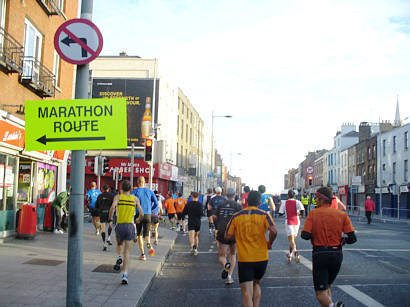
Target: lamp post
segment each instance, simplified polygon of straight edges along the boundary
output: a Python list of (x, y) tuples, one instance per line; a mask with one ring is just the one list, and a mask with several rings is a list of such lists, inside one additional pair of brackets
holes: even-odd
[(220, 117), (231, 118), (233, 117), (230, 115), (214, 115), (214, 111), (212, 111), (212, 118), (211, 135), (211, 166), (212, 174), (214, 171), (214, 136), (213, 132), (214, 128), (214, 118)]

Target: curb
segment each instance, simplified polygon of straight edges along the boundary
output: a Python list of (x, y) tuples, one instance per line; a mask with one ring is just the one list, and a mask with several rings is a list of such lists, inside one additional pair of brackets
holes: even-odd
[[(377, 217), (372, 217), (372, 223), (378, 223), (391, 224), (395, 224), (410, 225), (410, 220), (398, 220), (388, 219)], [(352, 219), (355, 219), (361, 221), (359, 222), (365, 221), (363, 222), (367, 222), (367, 218), (366, 217), (351, 215), (348, 216)]]
[(136, 307), (137, 307), (141, 306), (153, 282), (154, 278), (158, 276), (159, 273), (162, 269), (170, 254), (174, 247), (176, 239), (179, 237), (177, 236), (172, 240), (171, 245), (163, 259), (155, 272), (154, 276), (146, 286), (142, 294), (138, 300), (136, 304)]

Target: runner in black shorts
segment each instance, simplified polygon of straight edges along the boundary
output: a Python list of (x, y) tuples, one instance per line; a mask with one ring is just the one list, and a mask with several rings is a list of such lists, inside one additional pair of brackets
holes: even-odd
[[(235, 190), (231, 188), (227, 188), (227, 194), (228, 200), (218, 206), (213, 217), (213, 219), (216, 225), (217, 234), (216, 238), (218, 247), (218, 262), (222, 265), (223, 269), (221, 275), (222, 279), (227, 279), (226, 283), (231, 284), (234, 282), (232, 278), (232, 273), (233, 273), (236, 261), (236, 247), (235, 240), (229, 240), (225, 239), (225, 235), (226, 227), (233, 214), (241, 210), (243, 208), (234, 200), (235, 196)], [(227, 256), (228, 250), (229, 248), (229, 261), (227, 261)]]
[(239, 262), (238, 265), (238, 271), (239, 283), (249, 282), (253, 282), (255, 280), (261, 280), (265, 273), (267, 267), (268, 261), (262, 261), (258, 262)]
[(191, 251), (193, 255), (197, 255), (198, 253), (199, 235), (201, 224), (202, 209), (202, 205), (199, 201), (199, 192), (191, 192), (192, 201), (188, 202), (184, 208), (183, 215), (188, 215), (188, 224), (189, 242), (191, 247)]
[(110, 188), (106, 183), (103, 187), (103, 193), (98, 196), (95, 207), (99, 214), (100, 219), (100, 223), (101, 235), (103, 242), (103, 251), (107, 251), (108, 245), (112, 245), (111, 239), (112, 227), (108, 223), (108, 237), (106, 243), (106, 235), (105, 231), (106, 229), (105, 225), (109, 222), (109, 213), (111, 206), (113, 202), (113, 197), (114, 197), (110, 191)]
[[(357, 240), (355, 235), (353, 226), (349, 218), (345, 212), (331, 207), (332, 198), (333, 198), (332, 190), (327, 187), (322, 187), (317, 190), (316, 195), (316, 202), (318, 207), (310, 212), (305, 222), (301, 235), (302, 239), (311, 240), (313, 246), (312, 259), (313, 270), (312, 270), (315, 293), (318, 301), (323, 306), (333, 305), (331, 290), (331, 286), (335, 279), (340, 269), (343, 258), (342, 251), (342, 247), (343, 243), (352, 244)], [(335, 302), (334, 307), (344, 306), (343, 302)], [(348, 237), (342, 237), (343, 232)]]
[(136, 215), (135, 218), (136, 226), (137, 236), (141, 236), (141, 232), (142, 234), (142, 236), (145, 237), (149, 236), (149, 234), (151, 226), (151, 214), (144, 214), (144, 216), (141, 222), (138, 223), (137, 220), (139, 216), (140, 215)]

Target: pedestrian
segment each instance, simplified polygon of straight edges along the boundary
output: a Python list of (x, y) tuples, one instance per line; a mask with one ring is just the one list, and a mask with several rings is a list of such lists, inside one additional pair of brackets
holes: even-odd
[[(227, 279), (225, 284), (232, 284), (234, 281), (232, 277), (236, 262), (236, 255), (237, 251), (236, 244), (235, 240), (226, 240), (225, 237), (226, 227), (231, 218), (233, 214), (241, 210), (242, 208), (235, 200), (235, 190), (231, 188), (228, 188), (226, 193), (228, 198), (225, 202), (218, 206), (214, 215), (213, 214), (213, 219), (215, 223), (217, 231), (217, 237), (216, 237), (218, 249), (218, 262), (222, 265), (223, 269), (221, 275), (222, 279)], [(227, 256), (228, 250), (229, 248), (229, 261), (227, 261)]]
[(209, 231), (211, 234), (214, 228), (212, 216), (212, 211), (208, 209), (208, 206), (210, 201), (213, 196), (212, 190), (213, 189), (209, 188), (207, 189), (207, 193), (204, 198), (203, 201), (204, 210), (206, 210), (206, 215), (208, 219), (209, 225)]
[(68, 215), (67, 211), (66, 204), (69, 198), (68, 191), (64, 191), (59, 193), (52, 203), (51, 207), (55, 208), (54, 209), (54, 214), (55, 224), (54, 233), (60, 234), (64, 233), (62, 225), (62, 218), (61, 211), (63, 211), (66, 216)]
[[(111, 239), (112, 227), (108, 222), (109, 218), (109, 212), (113, 202), (114, 197), (110, 190), (109, 185), (105, 184), (103, 187), (103, 193), (98, 196), (95, 207), (98, 212), (99, 216), (100, 227), (103, 244), (103, 251), (107, 251), (108, 245), (112, 245)], [(106, 242), (106, 222), (108, 225), (108, 237)]]
[(371, 217), (372, 213), (375, 209), (375, 204), (372, 199), (371, 199), (369, 195), (367, 195), (367, 198), (365, 202), (365, 213), (368, 223), (369, 224), (370, 224), (372, 220)]
[(180, 231), (183, 233), (185, 233), (185, 214), (183, 213), (184, 209), (185, 206), (187, 202), (183, 197), (181, 192), (180, 192), (177, 199), (175, 199), (175, 206), (177, 217), (177, 222), (179, 226)]
[[(313, 277), (313, 281), (316, 297), (321, 306), (328, 306), (332, 307), (345, 306), (342, 302), (332, 303), (331, 286), (337, 276), (343, 260), (342, 247), (343, 243), (352, 244), (356, 242), (356, 238), (353, 226), (347, 214), (343, 211), (331, 208), (331, 204), (333, 196), (330, 188), (326, 187), (322, 187), (317, 190), (315, 196), (318, 208), (310, 212), (305, 222), (301, 237), (306, 240), (311, 240), (313, 247), (312, 258), (313, 270), (312, 268)], [(348, 237), (342, 237), (343, 232)]]
[[(143, 242), (144, 237), (150, 256), (155, 256), (155, 251), (152, 247), (150, 240), (151, 220), (152, 211), (158, 207), (158, 203), (157, 198), (154, 193), (151, 189), (145, 187), (145, 178), (141, 176), (137, 178), (137, 188), (132, 191), (131, 194), (136, 196), (139, 200), (141, 207), (143, 210), (143, 218), (138, 220), (140, 222), (136, 222), (137, 238), (138, 245), (141, 253), (139, 260), (146, 260), (145, 252)], [(135, 211), (135, 216), (137, 219), (140, 213), (141, 215), (141, 211)]]
[[(238, 251), (238, 271), (239, 279), (242, 295), (242, 306), (248, 307), (255, 306), (259, 306), (261, 295), (261, 291), (260, 282), (266, 270), (269, 258), (267, 250), (272, 248), (272, 244), (277, 236), (277, 229), (271, 216), (264, 211), (257, 208), (259, 206), (261, 199), (260, 193), (256, 191), (250, 191), (247, 199), (248, 207), (234, 214), (228, 224), (226, 229), (225, 240), (236, 240)], [(269, 230), (269, 240), (266, 242), (266, 231)]]
[(191, 248), (191, 252), (194, 256), (198, 254), (199, 240), (199, 236), (201, 224), (201, 218), (203, 210), (202, 209), (202, 203), (199, 202), (199, 192), (191, 192), (192, 201), (188, 202), (184, 209), (183, 214), (188, 216), (188, 229), (189, 243)]
[(95, 205), (98, 197), (101, 193), (101, 191), (96, 188), (96, 182), (92, 181), (90, 187), (86, 194), (86, 198), (87, 206), (91, 215), (93, 224), (95, 228), (95, 232), (98, 237), (99, 233), (100, 235), (98, 210), (95, 209)]
[(309, 197), (306, 192), (307, 191), (304, 191), (302, 196), (301, 197), (301, 201), (304, 207), (305, 218), (306, 217), (307, 217), (309, 209)]
[(168, 192), (168, 197), (165, 202), (165, 209), (167, 210), (168, 216), (169, 221), (171, 226), (170, 227), (171, 230), (175, 230), (175, 216), (176, 212), (175, 207), (175, 201), (172, 196), (172, 192)]
[(159, 191), (154, 191), (155, 196), (156, 195), (158, 202), (158, 206), (154, 209), (152, 210), (151, 221), (152, 232), (152, 236), (154, 239), (154, 245), (158, 245), (158, 233), (159, 223), (159, 219), (162, 214), (162, 209), (163, 211), (162, 204), (162, 199), (163, 197), (157, 192)]
[(215, 188), (215, 195), (211, 197), (211, 198), (208, 204), (208, 210), (210, 211), (212, 223), (212, 231), (211, 233), (215, 231), (215, 238), (217, 234), (217, 232), (215, 226), (215, 222), (213, 219), (213, 217), (216, 213), (216, 211), (219, 205), (220, 205), (226, 201), (226, 198), (222, 196), (222, 188), (218, 186), (218, 187)]
[(250, 190), (249, 186), (245, 186), (244, 189), (244, 193), (241, 198), (241, 204), (243, 208), (246, 208), (248, 206), (247, 202), (247, 198), (250, 191)]
[(288, 200), (282, 204), (279, 210), (280, 215), (286, 213), (286, 230), (289, 242), (289, 253), (285, 254), (289, 264), (292, 260), (294, 254), (296, 263), (300, 263), (300, 258), (298, 252), (296, 248), (296, 244), (295, 240), (297, 236), (299, 230), (300, 224), (299, 215), (303, 218), (304, 206), (300, 201), (295, 199), (295, 193), (292, 189), (288, 189)]
[[(114, 266), (114, 271), (120, 271), (120, 266), (123, 262), (123, 272), (122, 284), (128, 284), (128, 269), (130, 253), (132, 242), (135, 237), (134, 217), (136, 210), (140, 213), (136, 222), (141, 223), (144, 217), (143, 210), (140, 205), (139, 199), (130, 193), (131, 187), (130, 183), (127, 179), (122, 182), (122, 192), (114, 197), (112, 205), (109, 214), (109, 219), (110, 227), (112, 227), (112, 219), (116, 208), (118, 208), (117, 225), (115, 229), (117, 245), (116, 251), (118, 257)], [(121, 255), (122, 246), (124, 246), (123, 251), (123, 259)]]
[(261, 203), (258, 208), (265, 211), (265, 212), (269, 213), (273, 216), (276, 209), (276, 207), (272, 199), (268, 194), (264, 194), (266, 190), (266, 188), (263, 184), (258, 187), (258, 191), (261, 195)]

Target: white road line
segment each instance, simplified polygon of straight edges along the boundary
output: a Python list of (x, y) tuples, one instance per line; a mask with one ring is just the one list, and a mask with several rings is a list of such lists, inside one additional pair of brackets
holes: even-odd
[(340, 286), (336, 286), (360, 302), (366, 306), (377, 307), (386, 307), (364, 293), (349, 285), (338, 285)]
[(300, 263), (306, 267), (310, 270), (312, 270), (312, 262), (307, 259), (299, 254), (300, 259)]

